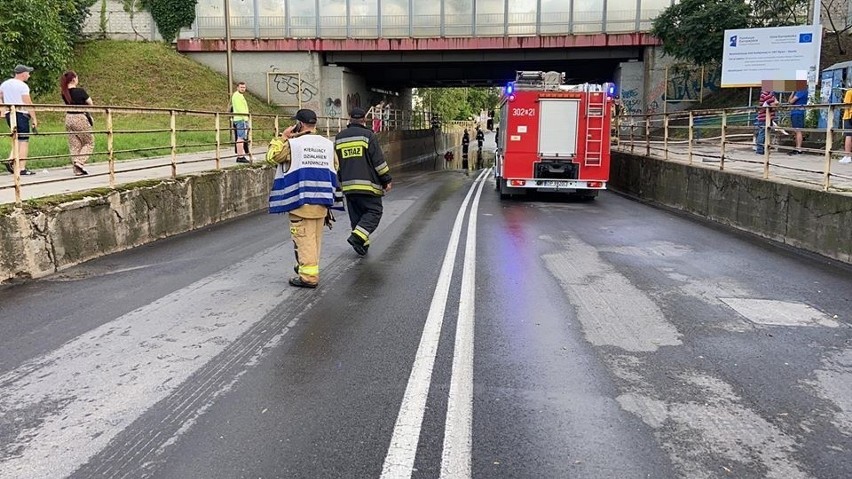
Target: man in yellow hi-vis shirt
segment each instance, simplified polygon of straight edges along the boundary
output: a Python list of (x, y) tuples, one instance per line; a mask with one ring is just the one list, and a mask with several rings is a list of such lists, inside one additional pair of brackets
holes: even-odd
[(249, 160), (245, 158), (246, 153), (245, 144), (248, 139), (249, 117), (249, 109), (244, 94), (246, 90), (246, 82), (238, 82), (237, 89), (232, 95), (231, 100), (231, 104), (233, 115), (233, 123), (236, 139), (236, 152), (237, 156), (236, 161), (239, 163), (249, 163)]
[(845, 155), (838, 163), (847, 164), (852, 163), (852, 88), (846, 90), (843, 103), (848, 106), (844, 109), (843, 120), (843, 126), (845, 139), (844, 148)]

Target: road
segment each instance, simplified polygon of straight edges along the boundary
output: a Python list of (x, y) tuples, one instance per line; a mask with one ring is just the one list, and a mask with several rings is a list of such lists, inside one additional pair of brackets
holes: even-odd
[(841, 478), (852, 477), (852, 282), (850, 269), (609, 193), (589, 203), (548, 196), (501, 202), (488, 175), (444, 171), (397, 177), (385, 204), (385, 215), (368, 256), (360, 259), (346, 244), (347, 222), (342, 216), (324, 239), (320, 289), (289, 288), (293, 259), (284, 217), (258, 214), (85, 263), (52, 276), (2, 289), (0, 300), (0, 478), (106, 477), (201, 478), (394, 478), (401, 477), (556, 478)]

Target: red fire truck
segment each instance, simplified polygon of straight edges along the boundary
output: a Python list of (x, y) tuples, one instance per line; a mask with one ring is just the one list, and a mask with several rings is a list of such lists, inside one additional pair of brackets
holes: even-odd
[(514, 82), (506, 87), (500, 106), (501, 115), (495, 169), (496, 187), (502, 198), (531, 191), (552, 191), (576, 194), (586, 198), (593, 198), (604, 189), (609, 178), (610, 158), (610, 129), (614, 84), (593, 84), (565, 85), (563, 72), (518, 71)]

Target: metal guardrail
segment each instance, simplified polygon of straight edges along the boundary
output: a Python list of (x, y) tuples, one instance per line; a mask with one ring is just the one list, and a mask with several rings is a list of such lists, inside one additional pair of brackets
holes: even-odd
[[(840, 104), (820, 104), (800, 106), (782, 105), (773, 108), (772, 122), (764, 122), (763, 154), (756, 154), (756, 119), (759, 107), (698, 110), (667, 113), (616, 116), (613, 123), (618, 150), (636, 152), (670, 161), (685, 162), (691, 166), (698, 161), (703, 164), (716, 163), (719, 170), (736, 169), (738, 173), (756, 170), (763, 179), (783, 179), (809, 184), (825, 191), (852, 192), (852, 164), (847, 172), (832, 171), (837, 158), (850, 155), (844, 149), (843, 141), (846, 133), (852, 134), (852, 130), (844, 129), (837, 123), (838, 113), (849, 106)], [(803, 134), (817, 139), (820, 147), (815, 147), (813, 139), (800, 149), (805, 155), (787, 155), (795, 147), (788, 144), (795, 139), (795, 130), (789, 125), (789, 114), (792, 109), (804, 109), (806, 118), (821, 117), (826, 124), (825, 128), (813, 127), (797, 129)], [(815, 168), (794, 164), (793, 158), (815, 159), (818, 154), (820, 168)]]
[[(86, 111), (96, 118), (91, 134), (106, 136), (106, 150), (94, 151), (90, 157), (105, 157), (109, 167), (106, 173), (28, 181), (27, 186), (61, 182), (107, 175), (110, 189), (116, 188), (116, 174), (155, 169), (167, 166), (171, 167), (171, 177), (176, 178), (180, 166), (214, 160), (213, 170), (221, 169), (223, 160), (237, 158), (237, 154), (222, 154), (222, 147), (234, 147), (237, 142), (231, 137), (233, 113), (196, 110), (108, 106), (55, 105), (37, 104), (33, 105), (5, 105), (9, 110), (10, 132), (5, 135), (10, 141), (12, 149), (13, 185), (0, 185), (0, 190), (14, 188), (15, 205), (21, 206), (22, 202), (21, 170), (16, 113), (22, 107), (38, 113), (40, 131), (29, 133), (30, 139), (35, 140), (68, 135), (61, 120), (45, 122), (46, 113), (63, 114), (69, 111)], [(429, 129), (433, 127), (432, 116), (429, 112), (387, 109), (380, 119), (370, 108), (367, 115), (368, 126), (372, 125), (374, 115), (380, 131)], [(263, 143), (276, 136), (292, 122), (289, 115), (249, 114), (248, 143), (252, 144), (255, 138), (261, 138)], [(332, 137), (347, 126), (349, 119), (341, 117), (318, 116), (318, 131), (328, 137)], [(166, 162), (140, 166), (121, 159), (143, 159), (145, 153), (165, 152)], [(59, 153), (27, 157), (26, 162), (63, 158), (70, 158), (70, 153)], [(120, 139), (143, 138), (141, 147), (122, 148)], [(470, 124), (463, 122), (445, 122), (442, 126), (454, 128)], [(181, 158), (188, 152), (199, 153), (201, 158)], [(250, 162), (255, 161), (250, 151), (247, 155)]]

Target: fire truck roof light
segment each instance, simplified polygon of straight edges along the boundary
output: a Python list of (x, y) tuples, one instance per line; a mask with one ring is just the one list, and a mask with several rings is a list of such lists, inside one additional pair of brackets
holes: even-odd
[(506, 87), (506, 94), (511, 96), (514, 90), (514, 86), (513, 83), (508, 83)]

